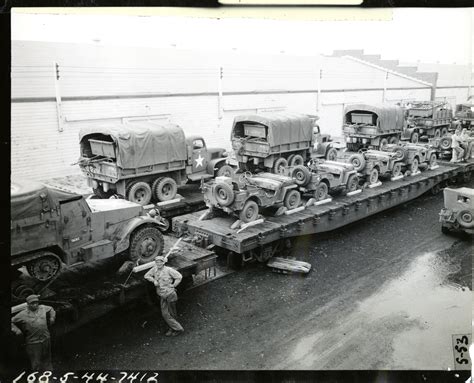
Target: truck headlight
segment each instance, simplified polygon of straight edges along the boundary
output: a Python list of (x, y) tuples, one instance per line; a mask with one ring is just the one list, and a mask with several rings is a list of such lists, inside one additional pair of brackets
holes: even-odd
[(369, 143), (368, 142), (368, 139), (364, 138), (363, 140), (362, 138), (362, 143), (365, 144)]

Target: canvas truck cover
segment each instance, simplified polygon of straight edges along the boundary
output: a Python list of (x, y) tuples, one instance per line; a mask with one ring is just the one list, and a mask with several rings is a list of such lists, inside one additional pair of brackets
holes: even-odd
[(38, 216), (41, 212), (45, 213), (59, 205), (60, 202), (63, 202), (82, 198), (82, 196), (80, 195), (51, 188), (37, 182), (22, 180), (11, 180), (11, 220), (17, 220), (35, 216)]
[(81, 148), (87, 144), (86, 140), (98, 134), (109, 135), (117, 147), (116, 160), (117, 166), (124, 169), (129, 169), (176, 161), (182, 161), (187, 158), (185, 138), (184, 132), (178, 125), (169, 123), (161, 124), (155, 122), (145, 121), (120, 123), (97, 126), (83, 127), (79, 132)]
[(247, 115), (237, 116), (234, 120), (231, 137), (231, 140), (235, 135), (235, 129), (245, 123), (257, 123), (266, 126), (268, 129), (267, 141), (270, 146), (306, 141), (311, 141), (312, 137), (314, 121), (310, 116), (302, 114), (273, 114), (269, 115)]
[(345, 119), (346, 124), (348, 120), (347, 117), (348, 113), (359, 111), (366, 112), (370, 112), (375, 114), (378, 116), (380, 129), (382, 130), (402, 130), (404, 125), (404, 119), (405, 111), (402, 107), (394, 105), (378, 104), (368, 105), (370, 104), (352, 104), (346, 106), (344, 111)]

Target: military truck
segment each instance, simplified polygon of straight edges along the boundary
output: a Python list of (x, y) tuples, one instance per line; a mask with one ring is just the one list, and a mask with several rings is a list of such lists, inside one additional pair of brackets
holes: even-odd
[(79, 164), (95, 194), (101, 198), (108, 198), (115, 194), (142, 205), (148, 205), (152, 199), (156, 201), (165, 201), (174, 199), (177, 193), (177, 188), (189, 181), (206, 180), (218, 175), (231, 175), (234, 169), (226, 164), (226, 154), (223, 148), (208, 148), (203, 138), (199, 136), (191, 136), (186, 138), (183, 131), (178, 125), (169, 123), (161, 124), (148, 121), (126, 123), (85, 127), (80, 130), (80, 144), (81, 156)]
[(230, 177), (218, 177), (214, 180), (204, 184), (203, 187), (204, 199), (208, 207), (220, 209), (229, 214), (236, 214), (242, 222), (247, 223), (257, 219), (260, 209), (273, 206), (283, 205), (288, 209), (293, 209), (299, 206), (301, 200), (301, 196), (296, 183), (292, 178), (278, 174), (266, 173), (260, 173), (256, 176), (248, 172), (239, 174), (237, 179)]
[(313, 143), (313, 132), (314, 120), (311, 116), (300, 114), (270, 114), (266, 115), (249, 115), (237, 116), (234, 120), (231, 136), (232, 147), (241, 170), (255, 172), (258, 168), (267, 172), (281, 173), (287, 165), (293, 166), (305, 163), (310, 159)]
[(70, 266), (112, 257), (125, 251), (131, 261), (147, 262), (163, 252), (164, 240), (161, 231), (164, 226), (156, 210), (146, 213), (141, 205), (121, 199), (85, 199), (83, 196), (47, 187), (40, 183), (17, 180), (11, 182), (11, 265), (14, 270), (26, 265), (29, 275), (41, 281), (49, 280), (57, 275), (63, 264)]
[[(322, 134), (320, 131), (319, 125), (315, 124), (313, 127), (313, 148), (311, 156), (313, 158), (323, 158), (332, 161), (336, 161), (338, 154), (338, 149), (341, 149), (343, 147), (337, 142), (333, 142), (331, 135), (327, 134)], [(288, 162), (292, 162), (291, 160)]]
[(469, 128), (471, 128), (474, 123), (474, 104), (470, 103), (465, 103), (461, 104), (457, 104), (456, 107), (455, 112), (455, 116), (454, 114), (455, 119), (461, 123), (462, 127)]
[(299, 186), (302, 194), (310, 194), (318, 201), (325, 199), (330, 194), (339, 191), (351, 192), (357, 190), (359, 183), (357, 172), (352, 165), (343, 162), (331, 161), (327, 161), (314, 159), (309, 162), (308, 167), (302, 165), (298, 165), (294, 167), (289, 167), (287, 171)]
[(439, 138), (445, 136), (448, 132), (453, 120), (453, 113), (450, 104), (446, 102), (424, 101), (416, 101), (403, 104), (406, 111), (407, 126), (402, 135), (402, 139), (409, 140), (413, 143), (418, 143), (421, 137), (423, 136)]
[(384, 104), (353, 104), (345, 106), (343, 131), (348, 151), (356, 152), (362, 149), (379, 149), (388, 144), (397, 144), (405, 127), (404, 109), (399, 106), (395, 106)]
[(448, 234), (452, 232), (460, 231), (465, 233), (474, 234), (474, 189), (463, 187), (458, 189), (446, 188), (444, 190), (444, 207), (439, 214), (439, 219), (441, 223), (441, 229), (444, 234)]

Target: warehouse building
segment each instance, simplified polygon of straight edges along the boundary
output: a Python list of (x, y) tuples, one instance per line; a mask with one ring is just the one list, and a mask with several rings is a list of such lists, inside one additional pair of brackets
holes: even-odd
[(76, 163), (79, 156), (78, 133), (81, 126), (139, 119), (175, 122), (183, 128), (186, 134), (201, 134), (210, 146), (230, 147), (230, 129), (235, 115), (287, 111), (320, 115), (321, 131), (341, 138), (342, 112), (345, 104), (357, 102), (384, 102), (394, 103), (404, 100), (443, 98), (454, 104), (465, 101), (469, 91), (470, 76), (458, 76), (455, 83), (450, 82), (450, 74), (455, 69), (418, 68), (404, 69), (397, 63), (364, 56), (362, 51), (337, 51), (331, 56), (314, 55), (310, 56), (252, 54), (235, 51), (224, 52), (179, 50), (175, 48), (160, 49), (42, 42), (12, 41), (12, 117), (11, 128), (12, 150), (12, 176), (39, 180), (80, 173)]

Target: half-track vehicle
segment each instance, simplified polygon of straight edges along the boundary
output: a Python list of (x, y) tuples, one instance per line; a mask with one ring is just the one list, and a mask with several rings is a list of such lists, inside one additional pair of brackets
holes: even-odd
[(164, 240), (161, 231), (165, 226), (156, 210), (146, 213), (141, 205), (121, 199), (85, 199), (83, 196), (47, 187), (39, 183), (23, 181), (13, 181), (11, 185), (11, 263), (13, 270), (25, 266), (30, 276), (42, 281), (50, 280), (59, 272), (63, 264), (70, 266), (112, 257), (126, 251), (131, 261), (147, 262), (163, 252)]
[(398, 159), (403, 162), (404, 168), (407, 168), (411, 174), (416, 173), (419, 169), (420, 166), (435, 166), (437, 162), (437, 151), (434, 146), (427, 144), (402, 143), (398, 145), (388, 145), (383, 148), (383, 151), (395, 153)]
[(313, 128), (315, 119), (310, 116), (302, 114), (270, 114), (266, 115), (257, 115), (239, 116), (234, 119), (231, 135), (232, 147), (241, 170), (255, 172), (258, 168), (267, 172), (281, 173), (287, 165), (293, 166), (306, 163), (311, 155), (313, 144)]
[(334, 161), (311, 160), (306, 168), (303, 164), (288, 168), (288, 173), (300, 187), (300, 191), (304, 194), (310, 193), (317, 201), (327, 198), (328, 194), (341, 191), (351, 192), (357, 190), (359, 183), (359, 179), (356, 171), (353, 166), (347, 163)]
[(473, 129), (471, 128), (474, 124), (474, 104), (470, 103), (462, 103), (464, 104), (460, 104), (456, 105), (455, 114), (455, 119), (461, 123), (462, 127), (469, 128)]
[(115, 194), (142, 205), (148, 205), (152, 199), (156, 201), (165, 201), (174, 199), (177, 193), (177, 188), (189, 181), (197, 181), (209, 179), (219, 175), (231, 175), (233, 170), (226, 162), (226, 154), (224, 148), (208, 148), (203, 138), (199, 136), (185, 137), (183, 130), (177, 125), (169, 123), (162, 124), (146, 121), (85, 127), (80, 130), (80, 146), (81, 154), (79, 165), (94, 193), (101, 198), (108, 198)]
[(378, 183), (379, 177), (390, 177), (394, 178), (400, 176), (404, 167), (404, 163), (401, 161), (399, 153), (395, 152), (391, 152), (374, 150), (369, 150), (363, 153), (365, 161), (365, 165), (360, 172), (366, 178), (370, 184)]
[(439, 138), (447, 134), (453, 120), (453, 113), (450, 104), (446, 102), (424, 101), (407, 102), (404, 106), (406, 113), (407, 126), (402, 135), (402, 139), (409, 140), (413, 143), (418, 143), (421, 137), (423, 136)]
[(380, 104), (368, 105), (370, 104), (354, 104), (345, 106), (343, 131), (348, 151), (356, 152), (362, 149), (378, 149), (389, 143), (394, 144), (398, 143), (402, 132), (405, 126), (404, 110), (399, 106)]
[(218, 177), (214, 180), (204, 184), (203, 185), (204, 200), (209, 208), (213, 209), (216, 208), (224, 211), (229, 214), (236, 214), (242, 222), (247, 223), (257, 219), (260, 209), (273, 206), (283, 205), (288, 209), (293, 209), (299, 206), (301, 200), (301, 196), (296, 183), (292, 178), (278, 174), (266, 173), (260, 173), (256, 176), (248, 172), (238, 174), (238, 179), (230, 177)]
[(443, 190), (444, 196), (444, 207), (439, 214), (439, 219), (441, 223), (441, 228), (443, 233), (447, 234), (451, 232), (462, 231), (470, 234), (474, 234), (474, 189), (463, 187), (458, 189), (446, 188)]

